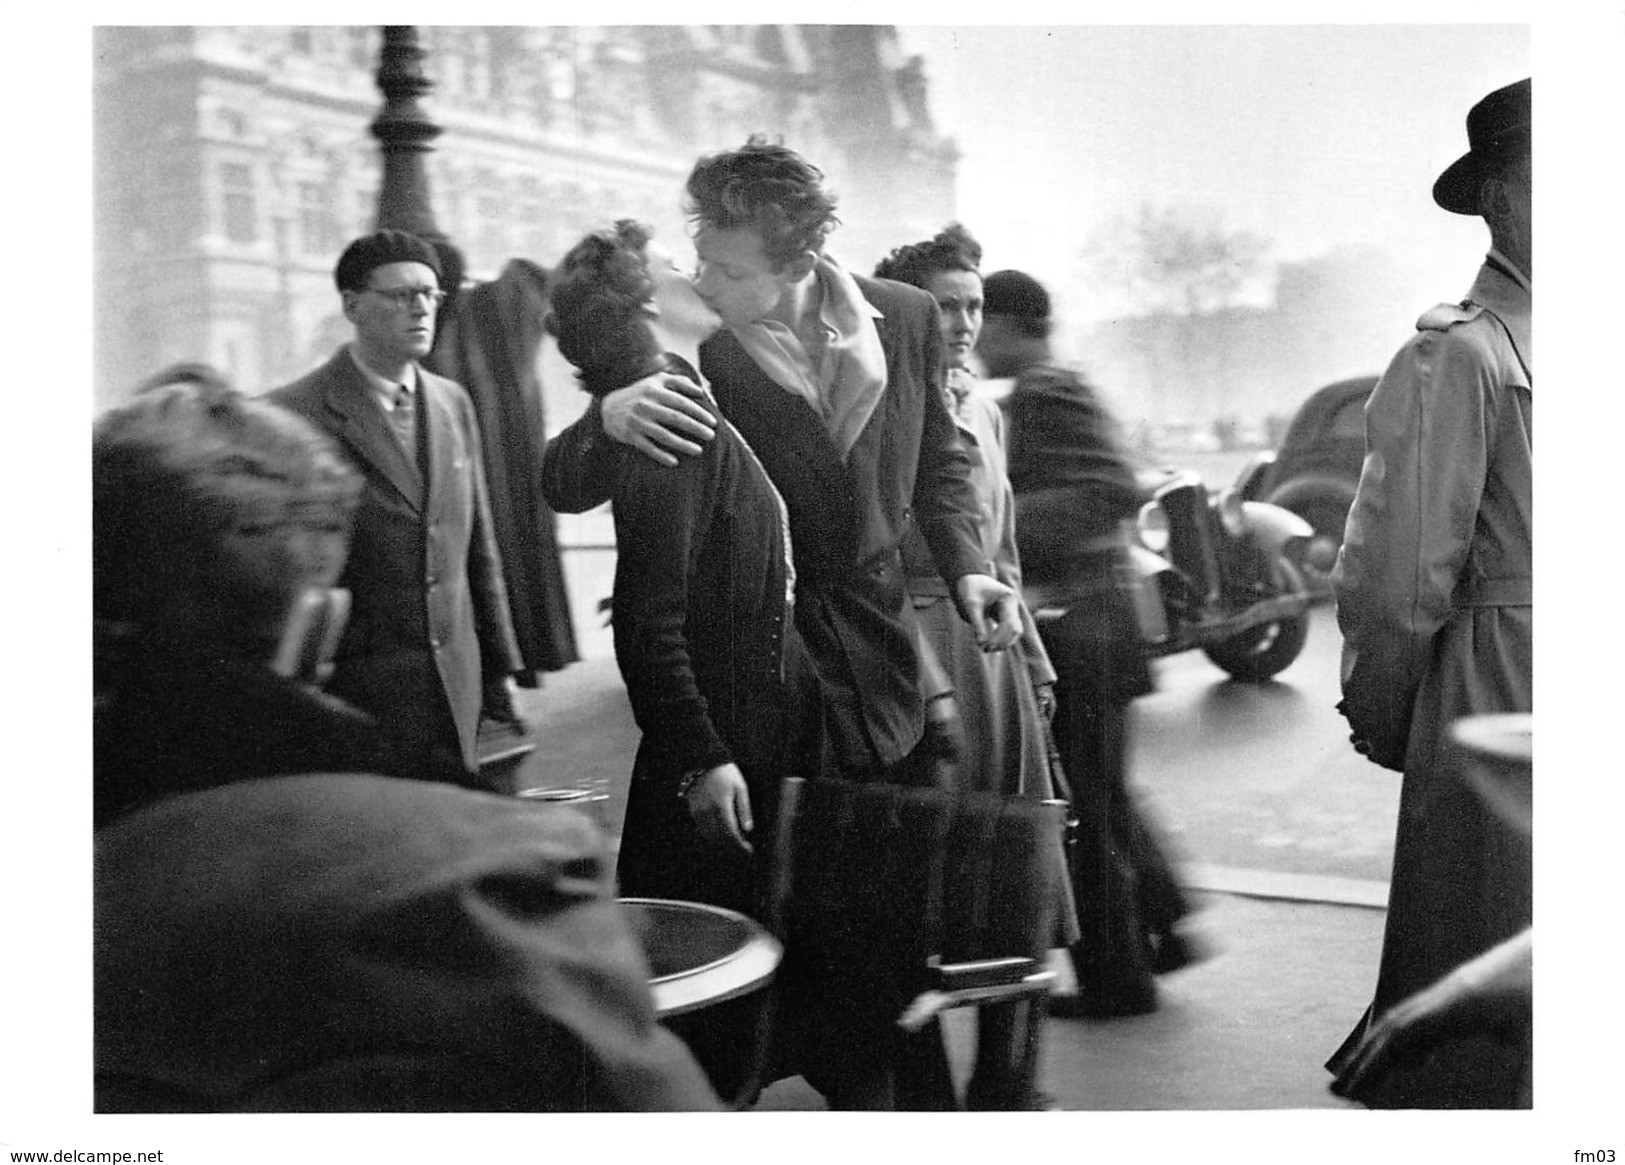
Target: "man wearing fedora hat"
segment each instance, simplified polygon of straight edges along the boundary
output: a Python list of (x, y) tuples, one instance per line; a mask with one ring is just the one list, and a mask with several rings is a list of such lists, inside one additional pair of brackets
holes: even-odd
[[(1366, 409), (1366, 458), (1333, 581), (1343, 639), (1342, 704), (1356, 749), (1375, 763), (1404, 772), (1383, 950), (1373, 1004), (1328, 1066), (1341, 1069), (1371, 1023), (1396, 1004), (1531, 924), (1531, 873), (1527, 847), (1472, 793), (1448, 734), (1451, 721), (1469, 714), (1527, 712), (1532, 710), (1531, 82), (1526, 79), (1490, 93), (1467, 114), (1469, 150), (1436, 180), (1432, 197), (1447, 212), (1483, 217), (1490, 232), (1491, 249), (1465, 299), (1428, 309), (1374, 390)], [(1521, 1064), (1493, 1048), (1471, 1047), (1436, 1053), (1426, 1066), (1367, 1102), (1399, 1107), (1499, 1107), (1518, 1103)]]
[(477, 732), (482, 703), (506, 692), (506, 677), (521, 668), (493, 528), (473, 406), (462, 386), (429, 372), (419, 363), (432, 346), (438, 308), (443, 300), (440, 258), (432, 245), (407, 231), (381, 230), (353, 241), (340, 256), (333, 275), (355, 338), (320, 368), (269, 395), (334, 437), (365, 482), (347, 563), (338, 584), (351, 592), (353, 608), (339, 645), (329, 690), (370, 712), (418, 751), (427, 773), (439, 767), (432, 758), (446, 754), (460, 762), (471, 784), (478, 784)]

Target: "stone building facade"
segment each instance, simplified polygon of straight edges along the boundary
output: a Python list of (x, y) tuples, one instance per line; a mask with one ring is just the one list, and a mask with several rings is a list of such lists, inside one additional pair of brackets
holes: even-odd
[[(906, 58), (890, 26), (426, 27), (420, 31), (432, 88), (424, 107), (443, 130), (427, 163), (438, 227), (465, 252), (472, 279), (491, 278), (511, 256), (552, 264), (583, 231), (625, 215), (647, 219), (680, 254), (686, 246), (679, 188), (696, 156), (739, 145), (753, 131), (777, 135), (827, 171), (846, 222), (831, 250), (861, 271), (898, 241), (924, 237), (953, 217), (957, 150), (930, 121), (923, 62)], [(347, 335), (329, 273), (344, 241), (373, 227), (381, 159), (368, 127), (382, 105), (374, 79), (381, 37), (377, 27), (102, 27), (95, 41), (95, 328), (98, 407), (116, 402), (145, 375), (175, 360), (207, 360), (251, 392), (283, 382), (322, 360)]]

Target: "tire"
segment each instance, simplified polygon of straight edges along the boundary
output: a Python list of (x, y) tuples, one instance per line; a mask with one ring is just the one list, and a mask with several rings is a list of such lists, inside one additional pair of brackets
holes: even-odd
[[(1261, 682), (1273, 678), (1296, 660), (1305, 645), (1310, 616), (1306, 609), (1294, 616), (1253, 627), (1233, 637), (1206, 645), (1203, 649), (1208, 658), (1235, 679), (1248, 682)], [(1304, 576), (1293, 563), (1278, 557), (1273, 564), (1273, 596), (1305, 589)]]
[(1301, 479), (1273, 492), (1268, 500), (1302, 517), (1312, 528), (1311, 542), (1304, 556), (1302, 573), (1311, 595), (1317, 598), (1329, 597), (1331, 593), (1330, 575), (1341, 547), (1344, 529), (1353, 494), (1328, 482)]
[(1310, 546), (1304, 557), (1303, 577), (1311, 592), (1317, 596), (1330, 595), (1330, 575), (1341, 547), (1344, 526), (1347, 516), (1347, 508), (1328, 498), (1318, 498), (1291, 508), (1308, 522), (1314, 531)]

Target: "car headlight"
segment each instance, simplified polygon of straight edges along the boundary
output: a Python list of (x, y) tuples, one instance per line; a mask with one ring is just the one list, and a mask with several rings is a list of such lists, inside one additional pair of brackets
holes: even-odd
[(1247, 531), (1247, 525), (1243, 499), (1239, 492), (1233, 489), (1228, 489), (1220, 493), (1218, 500), (1218, 510), (1221, 523), (1226, 532), (1232, 537), (1239, 538)]
[(1152, 501), (1142, 505), (1137, 518), (1137, 530), (1140, 541), (1149, 550), (1158, 554), (1164, 553), (1169, 545), (1170, 529), (1167, 514), (1159, 503)]

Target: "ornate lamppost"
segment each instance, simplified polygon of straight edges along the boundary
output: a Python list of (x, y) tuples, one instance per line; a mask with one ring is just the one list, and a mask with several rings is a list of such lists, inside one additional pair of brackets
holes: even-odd
[(382, 26), (382, 44), (376, 81), (384, 97), (384, 106), (369, 128), (381, 147), (383, 166), (377, 214), (377, 228), (407, 230), (432, 243), (441, 257), (445, 290), (455, 298), (467, 267), (460, 251), (437, 226), (432, 205), (426, 159), (442, 129), (429, 118), (420, 101), (434, 87), (421, 66), (426, 55), (415, 26)]

